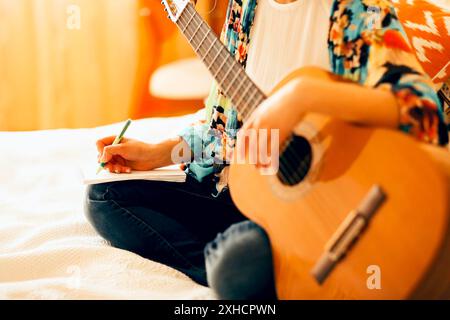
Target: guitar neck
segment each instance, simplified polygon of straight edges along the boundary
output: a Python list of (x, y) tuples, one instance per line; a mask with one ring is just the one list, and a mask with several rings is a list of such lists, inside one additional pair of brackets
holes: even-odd
[(257, 108), (266, 97), (253, 81), (249, 78), (241, 64), (237, 62), (196, 10), (192, 4), (188, 4), (177, 21), (177, 25), (197, 54), (202, 60), (211, 73), (225, 95), (230, 98), (233, 104), (241, 115), (244, 120)]

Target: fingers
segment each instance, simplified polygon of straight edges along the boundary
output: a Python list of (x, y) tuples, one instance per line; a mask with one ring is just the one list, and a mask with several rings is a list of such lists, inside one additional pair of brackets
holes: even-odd
[(122, 174), (127, 173), (131, 173), (131, 168), (130, 168), (126, 166), (115, 163), (108, 163), (105, 165), (105, 169), (109, 171), (111, 173)]
[(103, 152), (104, 147), (112, 144), (114, 141), (116, 137), (117, 136), (109, 136), (104, 138), (103, 138), (97, 141), (96, 143), (97, 149), (100, 154), (104, 153)]
[[(126, 152), (126, 147), (124, 144), (112, 145), (117, 136), (108, 136), (97, 141), (96, 143), (97, 149), (99, 153), (97, 161), (100, 162), (106, 163), (104, 168), (112, 173), (131, 173), (131, 168), (126, 165), (127, 163), (123, 157)], [(125, 142), (125, 138), (123, 138), (121, 142)]]
[(243, 158), (250, 163), (255, 165), (257, 169), (268, 169), (277, 166), (277, 162), (279, 155), (279, 131), (271, 129), (265, 118), (261, 115), (254, 113), (245, 124), (240, 131), (238, 135), (237, 151), (238, 161), (242, 161)]
[(103, 148), (103, 152), (100, 161), (106, 163), (110, 161), (111, 161), (114, 156), (120, 156), (124, 158), (126, 158), (126, 146), (123, 144), (119, 144), (115, 145), (110, 145), (106, 146)]
[(102, 157), (101, 156), (100, 162), (106, 162), (105, 169), (112, 173), (118, 173), (116, 174), (125, 173), (131, 173), (131, 168), (127, 164), (126, 160), (121, 157), (120, 154), (123, 153), (123, 148), (120, 144), (115, 146), (109, 146), (105, 147)]

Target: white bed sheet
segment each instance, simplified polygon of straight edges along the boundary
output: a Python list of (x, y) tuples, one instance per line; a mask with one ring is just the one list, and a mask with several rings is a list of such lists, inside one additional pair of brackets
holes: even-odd
[[(207, 299), (214, 298), (210, 289), (197, 285), (187, 277), (173, 269), (131, 253), (111, 247), (97, 235), (85, 219), (83, 212), (83, 199), (85, 187), (81, 184), (79, 167), (96, 160), (95, 140), (101, 136), (117, 134), (122, 123), (93, 129), (39, 131), (15, 133), (0, 132), (0, 298), (7, 299)], [(197, 120), (201, 116), (197, 114), (177, 118), (157, 119), (146, 119), (134, 122), (129, 129), (127, 136), (154, 142), (174, 133), (181, 127)]]

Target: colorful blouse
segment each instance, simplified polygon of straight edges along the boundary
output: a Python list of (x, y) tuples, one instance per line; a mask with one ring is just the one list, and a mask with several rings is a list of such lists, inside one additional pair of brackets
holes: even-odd
[[(389, 0), (335, 0), (331, 9), (328, 45), (332, 72), (365, 86), (390, 90), (394, 93), (398, 101), (400, 120), (399, 129), (412, 135), (418, 139), (428, 143), (444, 145), (448, 143), (448, 135), (439, 100), (430, 81), (424, 73), (409, 44), (405, 33)], [(185, 166), (188, 173), (201, 182), (208, 178), (217, 181), (215, 193), (221, 192), (227, 185), (224, 146), (235, 140), (235, 134), (242, 124), (239, 116), (228, 98), (222, 95), (217, 84), (213, 84), (206, 106), (207, 117), (205, 121), (186, 128), (179, 134), (189, 145), (194, 155), (194, 160)], [(230, 0), (225, 23), (220, 38), (234, 57), (245, 67), (252, 28), (258, 0)]]

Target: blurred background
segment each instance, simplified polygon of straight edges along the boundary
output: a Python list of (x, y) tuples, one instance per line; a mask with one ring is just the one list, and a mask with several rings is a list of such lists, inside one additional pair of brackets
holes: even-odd
[[(208, 73), (197, 59), (192, 59), (195, 55), (181, 34), (167, 17), (159, 0), (0, 0), (0, 131), (7, 131), (91, 127), (121, 121), (127, 117), (138, 118), (153, 116), (172, 116), (192, 112), (202, 107), (202, 101), (206, 96), (210, 79)], [(200, 0), (197, 9), (218, 34), (221, 28), (225, 14), (227, 1), (213, 0)]]
[[(0, 0), (0, 131), (38, 130), (43, 129), (92, 127), (121, 121), (128, 117), (136, 119), (153, 116), (174, 116), (194, 112), (202, 107), (210, 86), (211, 78), (175, 25), (167, 18), (160, 0)], [(450, 89), (450, 36), (450, 0), (395, 0), (394, 4), (400, 13), (400, 18), (425, 70), (438, 86), (447, 81)], [(221, 30), (228, 0), (198, 0), (197, 9), (218, 34)], [(450, 108), (447, 108), (448, 116), (450, 122)]]

